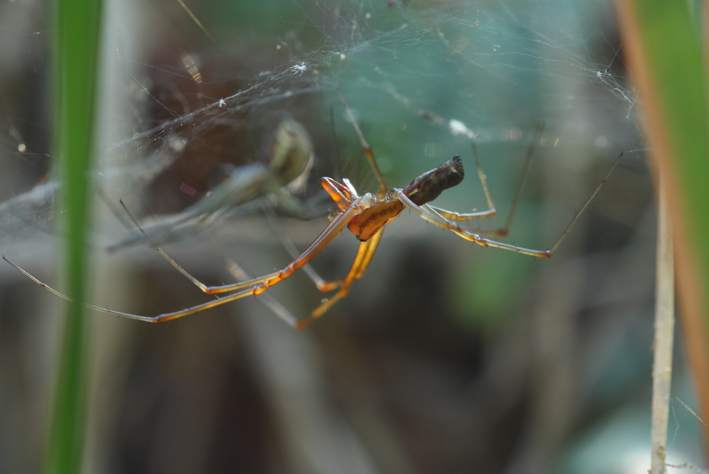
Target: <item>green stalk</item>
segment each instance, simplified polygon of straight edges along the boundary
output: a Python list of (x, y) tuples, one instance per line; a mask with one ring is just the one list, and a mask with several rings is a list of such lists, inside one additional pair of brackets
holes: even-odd
[[(692, 10), (686, 2), (659, 0), (616, 0), (625, 47), (634, 83), (638, 91), (643, 115), (643, 123), (650, 145), (654, 171), (659, 174), (667, 185), (667, 197), (670, 221), (675, 236), (680, 299), (683, 309), (681, 313), (686, 346), (703, 417), (709, 416), (709, 188), (709, 113), (707, 101), (707, 78), (703, 59), (700, 29)], [(709, 454), (709, 425), (703, 425), (706, 449)]]
[(94, 151), (95, 97), (97, 85), (99, 40), (101, 23), (101, 0), (57, 0), (55, 13), (54, 86), (54, 150), (59, 162), (61, 183), (61, 208), (65, 211), (63, 224), (67, 237), (64, 250), (65, 260), (64, 276), (68, 293), (73, 302), (66, 305), (66, 317), (53, 404), (53, 411), (44, 471), (50, 474), (75, 474), (80, 472), (84, 434), (87, 382), (87, 359), (88, 335), (82, 302), (86, 295), (86, 272), (87, 264), (86, 243), (89, 214), (89, 180), (91, 159)]

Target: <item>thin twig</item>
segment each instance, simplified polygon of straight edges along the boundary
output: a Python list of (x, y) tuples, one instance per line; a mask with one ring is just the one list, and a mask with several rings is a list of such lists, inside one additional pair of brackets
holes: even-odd
[(672, 376), (672, 358), (674, 327), (674, 268), (673, 249), (665, 191), (662, 179), (660, 179), (658, 197), (658, 228), (657, 243), (655, 329), (653, 379), (652, 412), (651, 444), (652, 448), (651, 457), (651, 474), (666, 474), (666, 457), (668, 418)]

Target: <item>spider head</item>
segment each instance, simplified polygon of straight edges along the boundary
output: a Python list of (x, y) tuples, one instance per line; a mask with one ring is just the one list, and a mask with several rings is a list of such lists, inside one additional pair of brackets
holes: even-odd
[(464, 177), (464, 170), (462, 160), (457, 155), (439, 166), (417, 177), (402, 190), (415, 204), (420, 205), (430, 202), (440, 195), (443, 190), (456, 186), (461, 183)]

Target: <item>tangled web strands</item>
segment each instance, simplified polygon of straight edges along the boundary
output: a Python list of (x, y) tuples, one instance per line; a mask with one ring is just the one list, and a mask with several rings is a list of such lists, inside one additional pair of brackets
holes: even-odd
[[(334, 156), (321, 156), (320, 138), (337, 133), (344, 136), (346, 118), (336, 95), (346, 96), (370, 141), (376, 144), (382, 169), (400, 182), (448, 157), (468, 149), (463, 142), (473, 139), (480, 145), (510, 142), (514, 145), (495, 152), (494, 159), (517, 158), (541, 121), (547, 132), (540, 140), (542, 146), (570, 145), (594, 149), (609, 160), (620, 150), (635, 147), (634, 100), (617, 65), (621, 53), (609, 17), (612, 5), (608, 1), (568, 2), (557, 0), (526, 2), (495, 1), (482, 4), (460, 0), (438, 4), (411, 2), (345, 1), (325, 2), (303, 0), (280, 5), (278, 15), (254, 17), (253, 2), (241, 2), (227, 29), (206, 11), (194, 8), (189, 16), (176, 1), (160, 4), (182, 18), (176, 30), (181, 37), (180, 47), (170, 46), (167, 59), (150, 53), (161, 48), (166, 24), (160, 13), (145, 7), (156, 34), (144, 46), (131, 50), (125, 37), (116, 39), (122, 53), (109, 58), (117, 63), (117, 92), (126, 96), (134, 111), (133, 120), (103, 150), (110, 162), (103, 175), (119, 174), (133, 166), (130, 177), (157, 165), (142, 155), (159, 156), (163, 170), (216, 127), (226, 125), (230, 130), (252, 132), (255, 128), (274, 129), (278, 113), (294, 114), (315, 137), (317, 159), (333, 164)], [(24, 119), (19, 113), (0, 108), (0, 117), (15, 125), (0, 147), (7, 159), (26, 158), (39, 151), (28, 138), (39, 124)], [(37, 213), (31, 209), (45, 209), (53, 193), (44, 193), (37, 206), (5, 206), (25, 221), (46, 224), (53, 218), (49, 212)], [(245, 160), (257, 161), (262, 154), (254, 147), (246, 153), (224, 146), (219, 152), (227, 159), (242, 152)], [(354, 166), (353, 154), (345, 154), (344, 174)], [(199, 153), (200, 160), (215, 153), (212, 149)], [(334, 126), (330, 124), (328, 108), (334, 109)], [(256, 31), (269, 24), (269, 33)], [(31, 197), (16, 195), (25, 202)], [(193, 16), (200, 21), (196, 30)], [(578, 157), (578, 153), (558, 153)]]

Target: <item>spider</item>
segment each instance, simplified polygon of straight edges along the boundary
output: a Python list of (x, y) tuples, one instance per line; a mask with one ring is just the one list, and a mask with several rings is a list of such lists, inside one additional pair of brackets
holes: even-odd
[(301, 124), (291, 118), (286, 118), (279, 123), (274, 134), (267, 163), (258, 162), (241, 166), (229, 168), (225, 179), (204, 197), (179, 213), (164, 217), (141, 228), (132, 217), (133, 225), (124, 221), (122, 213), (112, 205), (109, 198), (101, 195), (111, 212), (133, 232), (135, 226), (141, 231), (105, 247), (108, 252), (114, 252), (123, 248), (148, 241), (153, 245), (159, 242), (167, 242), (190, 230), (194, 230), (199, 225), (210, 224), (236, 208), (244, 210), (267, 199), (284, 214), (302, 218), (310, 217), (319, 214), (309, 209), (306, 203), (299, 200), (291, 192), (301, 187), (309, 174), (313, 164), (313, 154), (311, 141), (308, 134)]
[[(503, 242), (489, 237), (506, 235), (516, 203), (516, 195), (505, 227), (494, 231), (472, 230), (463, 223), (495, 216), (496, 211), (474, 143), (473, 152), (477, 174), (485, 196), (487, 209), (468, 213), (460, 213), (440, 208), (429, 204), (445, 190), (461, 183), (464, 177), (463, 161), (457, 155), (437, 167), (418, 176), (403, 188), (389, 188), (379, 168), (372, 148), (366, 140), (349, 106), (345, 102), (345, 111), (356, 132), (363, 153), (378, 182), (378, 192), (360, 195), (348, 179), (340, 181), (326, 177), (321, 178), (321, 185), (338, 208), (337, 214), (304, 251), (295, 257), (293, 261), (280, 270), (258, 277), (227, 284), (208, 286), (192, 275), (160, 247), (154, 247), (167, 262), (206, 294), (216, 296), (213, 300), (181, 309), (152, 316), (130, 313), (92, 304), (86, 306), (97, 311), (149, 323), (163, 323), (199, 313), (246, 297), (261, 295), (271, 288), (292, 276), (297, 270), (304, 269), (320, 292), (335, 293), (319, 305), (305, 318), (298, 319), (291, 317), (284, 318), (292, 327), (302, 330), (321, 317), (337, 302), (347, 296), (352, 284), (363, 276), (374, 256), (382, 237), (385, 226), (407, 209), (427, 222), (478, 246), (503, 250), (542, 259), (551, 258), (577, 220), (597, 195), (620, 161), (616, 160), (606, 175), (567, 225), (555, 243), (547, 249), (531, 249)], [(319, 254), (346, 228), (361, 242), (348, 272), (343, 279), (328, 281), (321, 279), (309, 266), (309, 262)], [(3, 259), (28, 278), (61, 299), (71, 301), (68, 296), (45, 283), (3, 255)], [(521, 181), (517, 191), (519, 195), (531, 154), (531, 150), (527, 156)]]

